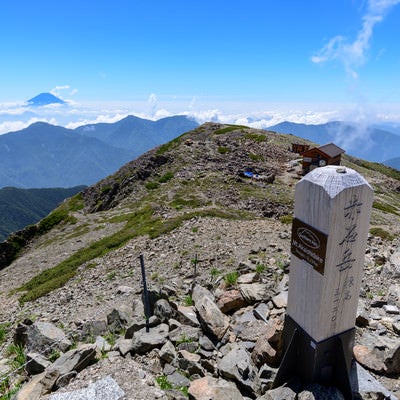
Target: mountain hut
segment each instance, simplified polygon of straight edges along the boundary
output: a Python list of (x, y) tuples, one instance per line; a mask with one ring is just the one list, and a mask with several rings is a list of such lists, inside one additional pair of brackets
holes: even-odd
[(329, 165), (340, 165), (341, 159), (341, 155), (346, 151), (332, 143), (330, 143), (316, 148), (312, 148), (302, 153), (303, 159), (303, 165), (302, 163), (303, 170), (303, 174), (307, 173), (315, 168), (324, 166)]

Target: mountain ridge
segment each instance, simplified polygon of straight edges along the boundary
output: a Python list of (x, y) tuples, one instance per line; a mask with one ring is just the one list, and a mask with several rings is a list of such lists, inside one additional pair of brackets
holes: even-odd
[[(101, 124), (98, 128), (101, 134), (97, 138), (96, 125), (91, 125), (73, 130), (43, 122), (37, 122), (24, 129), (0, 135), (0, 187), (11, 186), (24, 188), (67, 187), (92, 184), (117, 170), (118, 168), (156, 145), (166, 142), (189, 129), (198, 125), (185, 117), (172, 117), (165, 121), (155, 122), (133, 117), (113, 124)], [(132, 121), (140, 123), (138, 128)], [(95, 126), (94, 132), (91, 127)]]
[(118, 167), (132, 158), (132, 152), (112, 147), (95, 138), (88, 138), (78, 135), (73, 131), (66, 128), (55, 126), (42, 122), (37, 122), (22, 130), (9, 133), (0, 136), (0, 187), (11, 186), (24, 188), (69, 187), (90, 184), (115, 171)]

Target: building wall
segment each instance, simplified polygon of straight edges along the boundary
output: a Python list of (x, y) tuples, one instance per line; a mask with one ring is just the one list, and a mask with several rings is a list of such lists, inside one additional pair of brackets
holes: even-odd
[(303, 154), (303, 173), (306, 173), (315, 168), (327, 165), (340, 165), (341, 159), (341, 155), (334, 157), (329, 157), (320, 151), (316, 148), (317, 149), (312, 149)]

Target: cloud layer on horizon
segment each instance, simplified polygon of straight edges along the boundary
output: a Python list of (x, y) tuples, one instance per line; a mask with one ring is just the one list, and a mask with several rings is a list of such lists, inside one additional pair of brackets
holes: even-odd
[(157, 95), (152, 95), (148, 102), (136, 103), (103, 103), (79, 104), (70, 102), (64, 105), (37, 107), (31, 107), (21, 103), (0, 103), (0, 134), (18, 130), (25, 128), (33, 123), (40, 121), (73, 129), (82, 125), (98, 123), (113, 123), (129, 115), (134, 115), (146, 119), (155, 120), (174, 115), (188, 115), (200, 123), (211, 121), (223, 123), (243, 124), (257, 128), (265, 128), (284, 121), (312, 124), (318, 124), (340, 118), (343, 112), (339, 110), (332, 110), (325, 108), (300, 105), (260, 105), (259, 110), (254, 112), (255, 106), (242, 107), (243, 111), (237, 112), (238, 105), (220, 104), (217, 108), (204, 106), (196, 108), (179, 105), (157, 103)]
[[(26, 103), (0, 103), (0, 135), (9, 132), (20, 130), (27, 127), (33, 123), (40, 121), (73, 129), (79, 126), (100, 123), (114, 123), (130, 115), (152, 120), (156, 120), (173, 115), (186, 115), (193, 118), (200, 124), (209, 121), (250, 126), (259, 129), (265, 129), (284, 121), (307, 124), (321, 124), (331, 121), (341, 121), (356, 122), (364, 128), (357, 131), (358, 135), (362, 135), (368, 140), (368, 127), (374, 123), (391, 122), (400, 124), (400, 105), (387, 105), (381, 104), (380, 108), (357, 104), (341, 106), (333, 105), (278, 104), (234, 103), (220, 103), (215, 108), (206, 103), (200, 104), (196, 101), (186, 102), (167, 102), (159, 101), (156, 95), (152, 93), (147, 101), (138, 102), (92, 103), (79, 104), (75, 102), (69, 101), (64, 105), (53, 105), (38, 107), (27, 106)], [(345, 145), (349, 148), (358, 141), (359, 137), (348, 137), (337, 132), (338, 145)]]

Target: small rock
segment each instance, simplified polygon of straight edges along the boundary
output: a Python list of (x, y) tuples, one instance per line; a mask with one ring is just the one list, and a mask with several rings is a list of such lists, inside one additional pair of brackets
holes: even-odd
[(160, 348), (166, 343), (169, 330), (168, 325), (164, 324), (163, 324), (151, 329), (147, 333), (145, 327), (139, 331), (135, 332), (132, 341), (132, 351), (138, 354), (144, 354), (155, 348)]
[(177, 353), (173, 344), (169, 341), (167, 341), (162, 347), (159, 354), (160, 358), (165, 362), (170, 363), (177, 357)]
[(167, 375), (167, 379), (170, 384), (174, 387), (189, 387), (190, 385), (190, 380), (178, 372), (176, 371), (170, 375)]
[(134, 292), (134, 288), (133, 288), (129, 286), (120, 285), (117, 289), (117, 294), (130, 294)]
[(124, 357), (130, 352), (133, 350), (133, 344), (131, 339), (125, 339), (122, 337), (116, 341), (114, 348), (115, 350), (118, 349), (121, 355)]
[(237, 282), (239, 284), (249, 284), (254, 283), (259, 281), (259, 274), (256, 272), (253, 272), (245, 274), (239, 276)]
[[(198, 327), (200, 326), (200, 323), (197, 317), (195, 309), (193, 306), (180, 306), (180, 304), (177, 308), (176, 314), (176, 318), (180, 323), (191, 326)], [(171, 330), (173, 329), (171, 326)]]
[(232, 290), (228, 290), (223, 292), (221, 296), (218, 298), (217, 305), (223, 313), (228, 313), (239, 309), (243, 307), (247, 304), (244, 298), (239, 290), (234, 289)]
[(287, 307), (288, 293), (287, 291), (283, 291), (285, 292), (281, 292), (277, 295), (272, 298), (272, 302), (273, 302), (276, 308), (285, 308)]
[(233, 382), (229, 382), (223, 379), (219, 379), (208, 376), (195, 380), (191, 382), (189, 389), (189, 394), (193, 400), (208, 400), (212, 399), (219, 400), (243, 400), (243, 397)]
[(157, 300), (154, 306), (154, 315), (156, 315), (162, 323), (166, 323), (169, 319), (174, 317), (174, 311), (170, 304), (167, 300), (163, 299)]
[(267, 285), (260, 283), (255, 283), (251, 284), (243, 284), (239, 285), (239, 289), (241, 292), (244, 298), (249, 304), (254, 304), (252, 303), (264, 301), (270, 297), (268, 294), (269, 292)]
[(385, 304), (383, 307), (384, 310), (389, 314), (400, 314), (400, 311), (398, 307), (394, 305)]
[(29, 375), (33, 375), (41, 373), (48, 367), (51, 365), (51, 362), (43, 356), (40, 354), (31, 352), (27, 354), (26, 359), (27, 361), (26, 370)]
[(111, 346), (107, 341), (106, 339), (101, 336), (97, 336), (95, 344), (96, 344), (96, 347), (99, 352), (107, 352), (111, 350)]
[(264, 303), (260, 303), (254, 310), (254, 314), (256, 318), (261, 320), (265, 322), (268, 322), (268, 318), (270, 311), (269, 307)]
[(28, 351), (37, 352), (43, 354), (47, 356), (55, 349), (62, 351), (66, 351), (72, 344), (70, 340), (66, 336), (64, 332), (59, 328), (52, 324), (48, 322), (36, 321), (35, 323), (27, 327), (26, 333), (27, 335), (27, 347)]
[(238, 343), (234, 343), (230, 351), (219, 361), (218, 366), (221, 376), (222, 376), (228, 379), (234, 379), (242, 389), (251, 393), (256, 394), (260, 392), (261, 386), (258, 376), (258, 371), (251, 358), (250, 354)]

